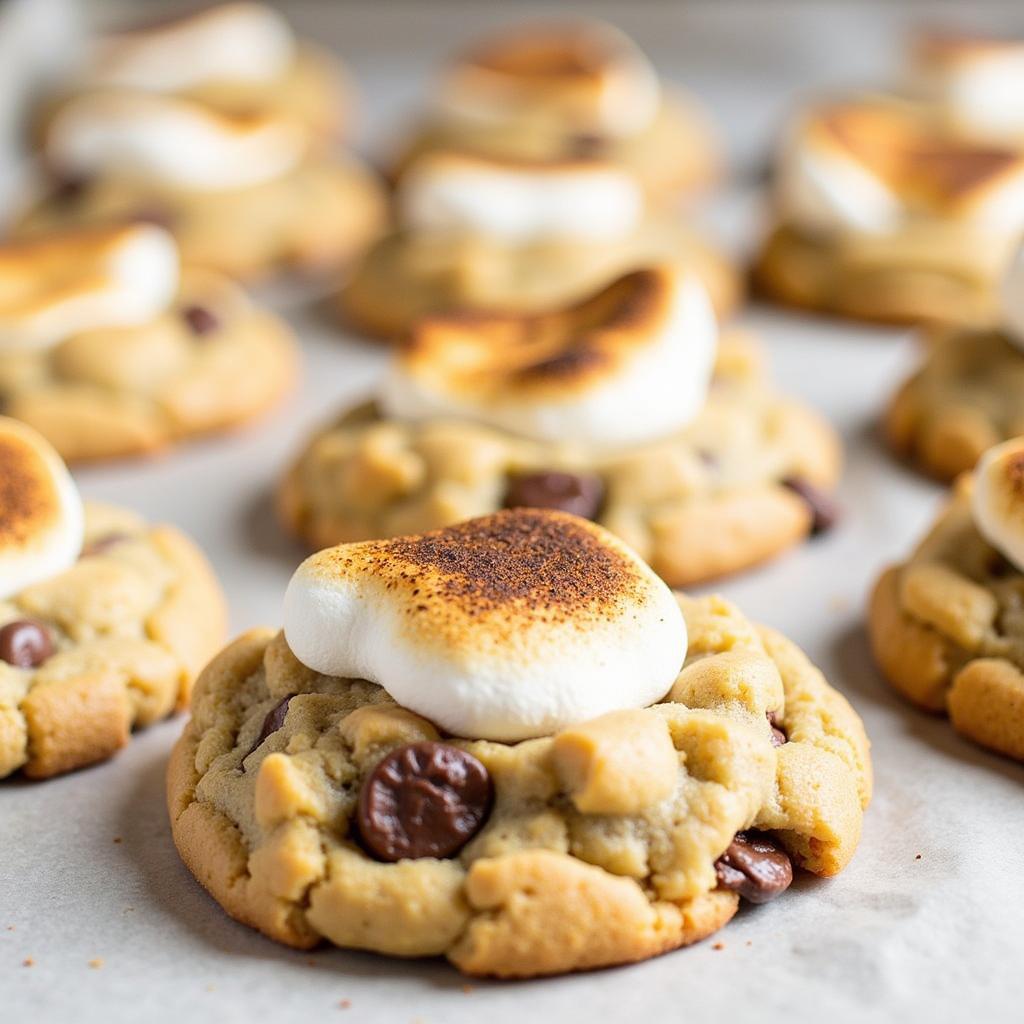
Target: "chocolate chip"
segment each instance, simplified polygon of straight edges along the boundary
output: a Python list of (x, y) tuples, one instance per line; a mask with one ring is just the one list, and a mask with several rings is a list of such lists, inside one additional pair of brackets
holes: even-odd
[(778, 747), (788, 743), (788, 737), (779, 724), (778, 718), (779, 714), (777, 711), (769, 711), (765, 713), (772, 730), (771, 741), (773, 747)]
[(209, 334), (217, 330), (220, 325), (219, 319), (207, 308), (199, 305), (190, 305), (182, 310), (182, 316), (194, 334), (201, 336)]
[(789, 856), (764, 834), (753, 832), (741, 832), (736, 834), (726, 851), (714, 864), (719, 886), (737, 892), (742, 897), (753, 903), (763, 903), (774, 899), (790, 886), (793, 876), (792, 866)]
[(31, 620), (15, 620), (0, 628), (0, 660), (20, 668), (36, 668), (54, 653), (55, 647), (49, 631), (39, 623)]
[(265, 716), (259, 735), (252, 746), (243, 758), (243, 761), (251, 754), (271, 735), (283, 726), (292, 696), (289, 695), (276, 704)]
[(603, 155), (607, 150), (607, 141), (605, 137), (590, 133), (581, 133), (573, 136), (569, 141), (569, 152), (571, 156), (578, 158), (593, 158)]
[(579, 475), (557, 471), (540, 471), (531, 473), (510, 474), (504, 504), (506, 508), (525, 507), (553, 509), (570, 513), (589, 519), (597, 518), (604, 496), (604, 483), (598, 475)]
[(493, 797), (493, 789), (487, 769), (474, 757), (461, 749), (442, 743), (425, 741), (399, 747), (382, 759), (363, 783), (358, 810), (359, 835), (365, 848), (378, 859), (390, 862), (411, 858), (453, 856), (479, 830), (489, 812)]
[(781, 480), (782, 484), (803, 499), (812, 515), (811, 534), (817, 535), (829, 531), (839, 520), (839, 508), (833, 498), (811, 484), (804, 477), (794, 476)]
[(80, 557), (86, 557), (98, 555), (105, 552), (123, 541), (130, 539), (130, 535), (124, 532), (113, 532), (103, 535), (84, 545), (80, 553)]
[(89, 185), (89, 179), (83, 176), (65, 176), (56, 182), (51, 192), (51, 200), (57, 205), (64, 207), (75, 205), (82, 199)]

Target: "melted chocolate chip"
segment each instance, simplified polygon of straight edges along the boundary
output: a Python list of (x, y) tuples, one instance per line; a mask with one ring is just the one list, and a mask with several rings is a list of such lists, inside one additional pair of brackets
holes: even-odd
[(572, 137), (569, 142), (569, 152), (571, 156), (582, 159), (599, 157), (607, 152), (607, 139), (601, 135), (589, 133), (580, 133)]
[(15, 620), (0, 628), (0, 660), (19, 668), (36, 668), (54, 653), (55, 647), (49, 631), (43, 625), (31, 620)]
[(82, 176), (66, 176), (56, 182), (51, 192), (51, 199), (57, 206), (66, 207), (75, 205), (81, 201), (89, 185), (89, 179)]
[(826, 532), (837, 524), (839, 517), (839, 508), (833, 498), (811, 484), (804, 477), (794, 476), (782, 480), (782, 484), (800, 497), (806, 504), (812, 516), (811, 535), (818, 535)]
[(364, 782), (358, 805), (359, 834), (365, 848), (380, 861), (394, 862), (405, 858), (450, 857), (463, 847), (481, 827), (489, 812), (493, 798), (493, 789), (487, 769), (473, 756), (459, 748), (436, 742), (419, 742), (397, 748), (380, 761)]
[(220, 321), (208, 308), (198, 305), (190, 305), (182, 310), (182, 317), (196, 336), (203, 336), (214, 332), (220, 327)]
[(776, 711), (767, 711), (766, 715), (772, 730), (771, 740), (773, 747), (778, 747), (788, 743), (788, 736), (778, 723), (779, 713)]
[(509, 478), (504, 504), (506, 508), (526, 507), (559, 510), (590, 519), (596, 518), (604, 498), (604, 485), (602, 479), (595, 475), (580, 475), (556, 471), (539, 471), (532, 473), (512, 474)]
[(266, 714), (259, 734), (254, 743), (245, 756), (243, 760), (251, 754), (271, 735), (283, 726), (291, 698), (291, 694), (283, 699)]
[(742, 897), (753, 903), (763, 903), (774, 899), (789, 887), (793, 878), (792, 864), (788, 855), (766, 836), (755, 832), (739, 832), (715, 864), (716, 873), (719, 886), (736, 892)]

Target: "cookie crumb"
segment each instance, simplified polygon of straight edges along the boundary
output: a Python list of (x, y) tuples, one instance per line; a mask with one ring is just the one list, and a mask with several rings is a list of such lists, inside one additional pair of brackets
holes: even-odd
[(745, 944), (748, 947), (752, 946), (752, 940), (747, 940)]
[(836, 595), (829, 599), (829, 607), (832, 612), (839, 614), (846, 612), (850, 608), (850, 603), (848, 597)]
[(461, 986), (461, 991), (465, 994), (471, 994), (474, 990), (473, 986), (469, 984), (465, 984)]
[(33, 957), (29, 956), (24, 959), (22, 963), (22, 967), (32, 967), (35, 965), (35, 961)]
[(725, 944), (722, 942), (717, 942), (712, 945), (712, 949), (716, 951), (720, 951), (725, 948)]
[(915, 856), (915, 860), (920, 860), (922, 859), (922, 855), (920, 853)]
[(88, 961), (88, 966), (92, 969), (96, 970), (101, 969), (104, 965), (104, 960), (101, 958), (94, 958)]
[(120, 836), (115, 836), (113, 839), (113, 843), (116, 844), (120, 844), (123, 842), (123, 838)]
[(14, 924), (9, 924), (11, 925), (8, 925), (6, 930), (10, 932), (11, 932), (15, 931), (16, 927)]
[(351, 1007), (351, 1002), (348, 998), (340, 1000), (338, 1005), (340, 1009), (347, 1009)]

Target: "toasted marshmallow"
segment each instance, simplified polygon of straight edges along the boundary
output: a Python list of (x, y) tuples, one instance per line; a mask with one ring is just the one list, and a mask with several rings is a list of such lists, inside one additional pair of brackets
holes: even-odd
[(1011, 237), (1024, 230), (1024, 153), (1008, 148), (981, 146), (936, 130), (918, 110), (893, 103), (869, 99), (829, 105), (802, 118), (787, 135), (779, 163), (777, 198), (785, 219), (810, 232), (856, 232), (881, 235), (895, 232), (912, 220), (929, 219), (956, 223), (992, 235)]
[(50, 126), (45, 145), (47, 159), (63, 173), (86, 175), (102, 172), (152, 179), (176, 186), (204, 190), (247, 187), (280, 177), (295, 167), (307, 146), (301, 126), (270, 116), (229, 117), (187, 100), (144, 93), (97, 92), (74, 98), (61, 108)]
[(40, 350), (54, 345), (73, 335), (100, 328), (125, 327), (147, 322), (165, 311), (177, 292), (179, 276), (179, 255), (171, 235), (155, 225), (141, 224), (88, 230), (0, 244), (0, 352)]
[(1020, 141), (1024, 136), (1024, 105), (1020, 102), (1024, 89), (1024, 41), (977, 36), (953, 32), (934, 32), (922, 35), (912, 48), (911, 87), (916, 93), (939, 105), (949, 122), (956, 128), (975, 138), (993, 141)]
[(295, 44), (292, 32), (284, 18), (274, 9), (259, 3), (236, 2), (213, 7), (179, 19), (109, 36), (100, 41), (92, 55), (86, 77), (89, 84), (158, 92), (182, 91), (213, 81), (272, 81), (285, 73), (294, 58)]
[(419, 158), (400, 181), (398, 201), (402, 222), (413, 229), (462, 231), (483, 235), (514, 245), (551, 239), (596, 242), (619, 239), (631, 233), (644, 219), (644, 196), (638, 183), (626, 172), (609, 164), (581, 163), (524, 164), (491, 160), (444, 151)]
[(972, 510), (976, 526), (984, 537), (1020, 570), (1024, 572), (1024, 438), (1018, 437), (992, 447), (981, 457), (975, 470), (972, 497)]
[(81, 551), (84, 533), (84, 515), (82, 501), (68, 471), (52, 446), (36, 431), (15, 420), (0, 416), (0, 599), (6, 599), (33, 584), (57, 575), (72, 565)]
[(633, 272), (584, 302), (557, 313), (520, 317), (486, 314), (431, 317), (422, 322), (385, 377), (379, 400), (385, 414), (407, 420), (453, 417), (490, 425), (532, 439), (623, 446), (664, 437), (688, 424), (703, 408), (713, 368), (717, 342), (717, 324), (709, 298), (698, 279), (668, 267)]
[(600, 527), (564, 513), (517, 508), (418, 536), (338, 546), (309, 557), (294, 574), (285, 597), (285, 637), (296, 658), (311, 669), (328, 675), (368, 679), (381, 685), (396, 701), (457, 736), (510, 741), (545, 735), (612, 710), (645, 707), (664, 697), (681, 669), (687, 646), (686, 624), (671, 590), (627, 546)]
[(599, 22), (530, 25), (495, 36), (454, 62), (440, 83), (437, 107), (443, 120), (498, 126), (545, 125), (567, 132), (615, 137), (631, 136), (645, 130), (656, 116), (660, 103), (660, 88), (654, 68), (636, 45), (615, 27)]

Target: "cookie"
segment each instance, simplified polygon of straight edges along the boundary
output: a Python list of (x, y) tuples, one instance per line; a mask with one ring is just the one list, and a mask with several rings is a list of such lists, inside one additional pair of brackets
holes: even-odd
[(1024, 87), (1024, 40), (947, 27), (943, 29), (934, 27), (914, 35), (910, 46), (908, 85), (913, 94), (929, 105), (935, 115), (950, 130), (980, 143), (1008, 143), (1019, 146), (1024, 140), (1024, 116), (1014, 98)]
[(48, 103), (37, 120), (38, 142), (51, 177), (42, 183), (16, 220), (17, 233), (136, 220), (158, 221), (174, 232), (186, 263), (251, 279), (284, 270), (317, 270), (348, 262), (384, 227), (387, 206), (377, 178), (354, 158), (337, 158), (329, 152), (348, 120), (352, 94), (344, 71), (332, 57), (297, 40), (276, 10), (257, 3), (227, 3), (186, 16), (114, 34), (97, 41), (75, 81)]
[(516, 509), (425, 535), (328, 549), (306, 561), (288, 586), (284, 631), (254, 630), (231, 644), (204, 670), (193, 695), (193, 717), (173, 752), (168, 772), (168, 800), (175, 843), (188, 868), (230, 915), (287, 945), (309, 949), (322, 941), (402, 957), (442, 955), (466, 974), (524, 977), (589, 969), (644, 959), (705, 938), (731, 919), (742, 897), (760, 903), (782, 894), (797, 870), (834, 876), (853, 856), (872, 785), (868, 743), (858, 716), (795, 646), (776, 633), (755, 627), (724, 599), (675, 597), (632, 552), (601, 528), (562, 513)]
[(313, 547), (430, 529), (519, 503), (569, 509), (599, 522), (628, 541), (673, 586), (693, 583), (749, 567), (830, 526), (836, 512), (829, 496), (839, 474), (840, 450), (834, 432), (817, 414), (771, 390), (741, 338), (725, 342), (716, 356), (715, 318), (699, 282), (669, 266), (629, 274), (577, 306), (535, 317), (465, 314), (425, 319), (395, 359), (374, 403), (351, 410), (312, 438), (279, 485), (278, 506), (284, 524)]
[(182, 15), (115, 30), (91, 42), (81, 65), (58, 94), (49, 97), (37, 115), (35, 134), (44, 139), (51, 121), (68, 101), (85, 93), (116, 90), (161, 94), (190, 100), (226, 115), (250, 115), (257, 112), (295, 123), (305, 129), (313, 139), (325, 145), (345, 132), (351, 115), (352, 87), (342, 63), (326, 51), (298, 39), (278, 10), (261, 3), (227, 2)]
[(950, 480), (972, 468), (987, 449), (999, 442), (1024, 434), (1024, 417), (1020, 411), (1024, 398), (1024, 253), (1017, 254), (1003, 283), (998, 328), (983, 330), (933, 327), (926, 335), (927, 350), (922, 366), (894, 393), (884, 418), (884, 435), (893, 451), (925, 472), (942, 480)]
[(82, 502), (57, 454), (37, 433), (13, 420), (0, 417), (0, 567), (0, 779), (20, 770), (29, 778), (46, 778), (110, 758), (127, 743), (132, 729), (152, 723), (187, 703), (193, 678), (224, 638), (226, 627), (224, 596), (203, 555), (189, 539), (171, 526), (149, 526), (130, 511)]
[(890, 685), (924, 710), (948, 714), (954, 729), (977, 743), (1018, 760), (1024, 760), (1024, 661), (1018, 628), (1024, 585), (1024, 546), (1021, 542), (1020, 511), (1024, 440), (1017, 438), (990, 449), (980, 462), (976, 474), (961, 476), (948, 505), (908, 561), (885, 570), (872, 592), (869, 611), (870, 636), (875, 658)]
[(1024, 147), (978, 143), (951, 133), (935, 121), (928, 108), (880, 96), (826, 102), (804, 113), (785, 135), (777, 161), (774, 189), (775, 224), (757, 257), (753, 277), (761, 293), (790, 304), (868, 320), (898, 323), (928, 321), (989, 326), (997, 313), (997, 287), (1024, 227), (1024, 213), (1014, 199), (1024, 183)]
[(481, 233), (404, 229), (381, 239), (358, 260), (337, 301), (343, 320), (368, 336), (386, 340), (402, 340), (422, 317), (460, 311), (542, 313), (582, 299), (625, 272), (654, 262), (673, 261), (697, 275), (706, 287), (720, 316), (728, 316), (740, 304), (742, 289), (736, 269), (722, 251), (679, 222), (664, 218), (644, 221), (619, 238), (595, 240), (539, 237), (524, 244), (509, 245)]
[(297, 351), (291, 332), (280, 319), (254, 306), (238, 287), (214, 271), (179, 270), (179, 257), (171, 235), (154, 225), (129, 225), (76, 231), (0, 245), (0, 390), (5, 412), (34, 426), (69, 460), (94, 459), (151, 452), (189, 437), (238, 425), (268, 410), (291, 387), (296, 375)]
[(600, 158), (620, 168), (640, 184), (652, 204), (663, 207), (705, 187), (718, 176), (721, 161), (717, 140), (697, 100), (677, 89), (665, 89), (647, 58), (630, 39), (609, 24), (581, 20), (535, 23), (501, 31), (478, 42), (448, 64), (437, 83), (430, 112), (396, 158), (392, 175), (397, 181), (424, 156), (439, 151), (455, 151), (504, 160), (542, 162)]

